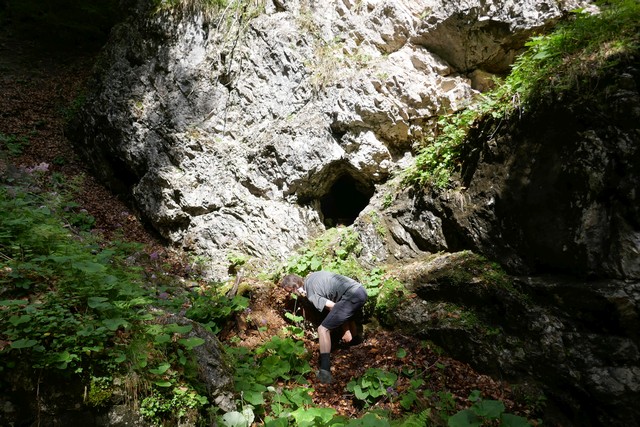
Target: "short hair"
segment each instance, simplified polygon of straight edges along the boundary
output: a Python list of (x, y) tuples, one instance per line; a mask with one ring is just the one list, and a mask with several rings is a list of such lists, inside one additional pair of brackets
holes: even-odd
[(299, 276), (295, 274), (290, 274), (283, 277), (281, 282), (281, 286), (286, 289), (290, 290), (298, 288), (304, 285), (304, 281), (303, 281), (302, 277)]

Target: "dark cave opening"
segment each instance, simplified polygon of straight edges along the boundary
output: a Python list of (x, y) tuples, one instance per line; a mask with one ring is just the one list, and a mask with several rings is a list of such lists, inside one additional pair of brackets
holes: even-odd
[(374, 193), (374, 189), (373, 185), (367, 184), (356, 179), (351, 175), (347, 173), (342, 173), (331, 186), (326, 194), (320, 198), (320, 209), (323, 217), (323, 221), (326, 227), (334, 227), (339, 225), (343, 225), (347, 226), (353, 224), (358, 215), (368, 204)]

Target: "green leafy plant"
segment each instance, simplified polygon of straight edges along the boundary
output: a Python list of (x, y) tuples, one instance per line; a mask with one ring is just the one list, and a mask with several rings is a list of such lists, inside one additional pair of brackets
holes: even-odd
[[(140, 268), (132, 265), (132, 259), (142, 259), (140, 245), (128, 242), (104, 242), (98, 236), (85, 232), (82, 225), (68, 219), (77, 206), (69, 203), (75, 184), (50, 175), (55, 192), (48, 193), (32, 185), (34, 177), (26, 173), (15, 177), (10, 185), (0, 189), (0, 365), (0, 372), (8, 373), (12, 370), (32, 371), (46, 368), (52, 378), (74, 378), (87, 383), (85, 403), (97, 407), (109, 404), (116, 389), (114, 378), (139, 378), (138, 383), (149, 385), (138, 389), (144, 402), (143, 409), (150, 418), (164, 422), (181, 418), (196, 418), (208, 402), (197, 390), (197, 373), (192, 350), (205, 342), (203, 338), (193, 335), (191, 324), (163, 324), (150, 313), (149, 306), (157, 301), (155, 290), (145, 286), (144, 273)], [(150, 268), (162, 267), (151, 263)]]
[(8, 135), (0, 133), (0, 147), (4, 148), (8, 152), (10, 156), (17, 156), (21, 155), (24, 149), (29, 143), (28, 139), (24, 136)]
[(331, 228), (316, 239), (310, 242), (298, 255), (291, 258), (285, 267), (285, 272), (297, 274), (304, 277), (311, 272), (323, 269), (329, 270), (352, 277), (357, 277), (362, 270), (355, 259), (361, 250), (358, 233), (349, 228)]
[(277, 379), (290, 380), (296, 378), (301, 380), (303, 376), (311, 371), (308, 361), (309, 356), (302, 341), (274, 336), (271, 340), (259, 347), (252, 353), (244, 347), (230, 347), (226, 350), (236, 361), (236, 366), (234, 378), (236, 390), (241, 395), (241, 401), (257, 407), (265, 404), (265, 394), (268, 390), (267, 386), (273, 385)]
[(140, 405), (140, 413), (147, 419), (161, 426), (167, 419), (173, 419), (179, 422), (190, 421), (192, 424), (197, 418), (199, 409), (208, 403), (207, 398), (199, 394), (194, 390), (183, 386), (173, 388), (168, 392), (163, 393), (156, 391), (143, 399)]
[(402, 181), (405, 185), (414, 184), (421, 186), (429, 185), (438, 188), (444, 188), (448, 186), (452, 173), (459, 168), (462, 149), (468, 130), (480, 115), (482, 110), (470, 107), (451, 114), (440, 116), (432, 133), (428, 134), (421, 143), (421, 147), (416, 155), (414, 164), (404, 171)]
[(377, 368), (370, 368), (365, 371), (363, 376), (357, 379), (352, 379), (347, 385), (347, 390), (353, 393), (356, 399), (363, 402), (368, 407), (381, 398), (389, 395), (393, 389), (398, 377), (397, 374)]
[(212, 290), (200, 293), (193, 293), (189, 295), (191, 302), (191, 307), (186, 311), (186, 316), (191, 319), (201, 323), (215, 334), (219, 333), (226, 322), (230, 318), (236, 313), (246, 310), (249, 305), (249, 299), (241, 295), (237, 295), (231, 298), (227, 297), (216, 290)]
[(505, 407), (503, 402), (494, 400), (486, 400), (481, 398), (480, 391), (474, 390), (469, 397), (469, 401), (473, 402), (471, 407), (458, 412), (449, 418), (447, 425), (451, 427), (491, 426), (496, 425), (504, 427), (527, 427), (531, 425), (526, 418), (511, 414), (505, 413)]

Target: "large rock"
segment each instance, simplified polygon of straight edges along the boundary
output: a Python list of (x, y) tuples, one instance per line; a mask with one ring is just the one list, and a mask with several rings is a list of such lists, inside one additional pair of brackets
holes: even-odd
[[(640, 410), (636, 403), (640, 398), (640, 281), (602, 280), (581, 280), (564, 276), (509, 277), (490, 263), (469, 252), (442, 255), (404, 266), (398, 276), (417, 297), (404, 301), (392, 310), (387, 310), (384, 320), (395, 327), (434, 342), (451, 355), (472, 365), (481, 371), (515, 383), (514, 389), (527, 383), (532, 390), (539, 389), (546, 397), (545, 424), (571, 426), (640, 425)], [(533, 401), (541, 396), (528, 396)]]
[[(497, 261), (516, 276), (511, 289), (500, 286), (492, 279), (463, 276), (467, 274), (483, 275), (474, 265), (461, 264), (457, 255), (446, 255), (420, 265), (418, 272), (404, 278), (418, 297), (392, 313), (394, 323), (439, 343), (446, 351), (486, 372), (516, 380), (532, 379), (542, 384), (554, 413), (547, 415), (559, 425), (640, 425), (640, 414), (636, 403), (640, 397), (640, 221), (640, 203), (636, 189), (640, 176), (640, 70), (636, 58), (627, 56), (598, 76), (589, 72), (576, 78), (582, 88), (591, 88), (587, 97), (575, 87), (536, 100), (527, 110), (501, 123), (490, 139), (474, 133), (465, 143), (466, 151), (458, 186), (439, 191), (421, 189), (400, 191), (391, 204), (379, 197), (367, 208), (368, 218), (376, 215), (390, 232), (387, 240), (377, 237), (363, 214), (356, 225), (371, 243), (363, 252), (371, 259), (386, 252), (378, 249), (381, 244), (391, 249), (385, 253), (419, 257), (422, 252), (473, 250)], [(478, 124), (477, 129), (489, 129), (492, 119)], [(473, 325), (458, 320), (481, 320)], [(454, 269), (459, 276), (440, 272)]]
[(429, 121), (439, 113), (463, 108), (475, 92), (467, 73), (503, 72), (530, 32), (556, 19), (579, 2), (567, 1), (560, 8), (555, 1), (503, 2), (467, 1), (454, 4), (444, 1), (288, 1), (256, 3), (209, 12), (190, 2), (191, 7), (155, 10), (148, 1), (140, 1), (130, 18), (115, 29), (98, 66), (87, 101), (69, 132), (98, 175), (115, 189), (130, 195), (140, 212), (159, 233), (171, 242), (212, 259), (212, 276), (225, 277), (230, 253), (238, 252), (266, 259), (282, 259), (317, 231), (340, 223), (351, 224), (377, 190), (399, 166)]
[(450, 189), (443, 192), (405, 192), (386, 215), (409, 235), (418, 248), (426, 251), (473, 249), (499, 261), (512, 272), (523, 274), (558, 272), (584, 277), (597, 277), (640, 280), (640, 202), (636, 188), (640, 178), (640, 69), (629, 59), (592, 84), (599, 86), (588, 102), (571, 92), (563, 94), (564, 102), (546, 100), (530, 112), (500, 127), (492, 139), (473, 137), (467, 142), (470, 154), (465, 160), (459, 189)]

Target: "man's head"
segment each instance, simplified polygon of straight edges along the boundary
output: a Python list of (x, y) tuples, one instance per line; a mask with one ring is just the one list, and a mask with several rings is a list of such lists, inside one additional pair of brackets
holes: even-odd
[(283, 277), (281, 281), (281, 286), (289, 292), (293, 292), (304, 285), (304, 280), (299, 276), (294, 274), (290, 274)]

